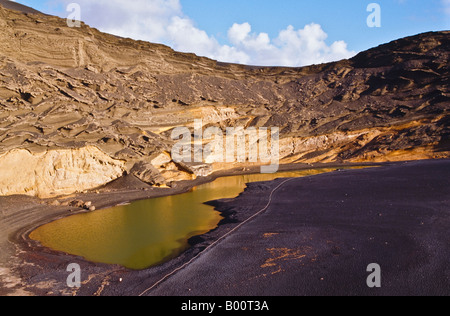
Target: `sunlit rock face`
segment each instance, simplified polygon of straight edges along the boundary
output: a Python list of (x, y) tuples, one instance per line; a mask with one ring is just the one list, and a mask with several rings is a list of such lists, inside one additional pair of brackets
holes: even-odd
[(24, 149), (14, 149), (5, 154), (0, 156), (0, 164), (2, 171), (0, 174), (0, 194), (5, 195), (24, 194), (46, 198), (59, 195), (64, 195), (95, 188), (118, 178), (124, 173), (124, 162), (112, 159), (97, 148), (89, 146), (76, 149), (70, 149), (50, 150), (40, 153), (32, 153)]
[[(3, 183), (0, 194), (33, 194), (43, 196), (73, 192), (104, 184), (128, 172), (153, 185), (163, 185), (207, 175), (215, 171), (251, 165), (243, 162), (181, 164), (173, 161), (170, 154), (175, 141), (171, 136), (176, 127), (187, 127), (194, 133), (194, 120), (202, 120), (204, 129), (216, 125), (225, 135), (227, 127), (260, 128), (280, 128), (280, 163), (390, 161), (450, 157), (450, 105), (449, 72), (450, 32), (427, 33), (399, 40), (361, 53), (349, 60), (300, 68), (256, 67), (221, 63), (191, 54), (178, 53), (165, 46), (121, 38), (102, 33), (83, 24), (78, 28), (69, 28), (65, 19), (38, 14), (26, 14), (0, 7), (0, 152), (11, 170), (29, 170), (23, 185), (14, 184), (17, 179), (5, 164), (0, 165)], [(54, 166), (40, 166), (40, 162), (52, 164), (54, 153), (61, 153), (58, 171), (53, 172)], [(70, 155), (78, 156), (76, 166), (71, 166)], [(27, 156), (34, 163), (23, 164)], [(83, 164), (82, 159), (92, 159), (91, 163)]]

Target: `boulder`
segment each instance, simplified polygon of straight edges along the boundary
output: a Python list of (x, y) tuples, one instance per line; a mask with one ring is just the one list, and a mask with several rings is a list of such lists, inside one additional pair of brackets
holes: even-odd
[(166, 180), (156, 168), (150, 163), (149, 163), (141, 161), (136, 163), (130, 171), (130, 173), (137, 177), (138, 178), (142, 181), (151, 185), (162, 185), (166, 184)]

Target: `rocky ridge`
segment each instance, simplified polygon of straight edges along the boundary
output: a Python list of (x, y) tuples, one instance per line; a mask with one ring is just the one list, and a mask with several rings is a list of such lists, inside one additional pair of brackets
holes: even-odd
[[(0, 7), (0, 168), (7, 165), (24, 171), (18, 176), (4, 171), (0, 177), (0, 195), (25, 194), (46, 197), (91, 189), (130, 173), (148, 183), (162, 185), (248, 164), (177, 164), (172, 161), (170, 152), (174, 142), (170, 137), (173, 128), (181, 126), (193, 127), (194, 119), (202, 119), (204, 126), (219, 126), (224, 132), (227, 127), (279, 127), (281, 163), (352, 162), (408, 160), (450, 157), (450, 106), (449, 73), (450, 32), (428, 33), (398, 40), (361, 53), (349, 60), (300, 68), (261, 67), (227, 64), (189, 54), (178, 53), (165, 46), (107, 35), (84, 24), (79, 28), (68, 28), (64, 19), (36, 13), (16, 11)], [(16, 167), (11, 159), (12, 155), (18, 156)], [(23, 185), (11, 186), (19, 178)], [(56, 166), (49, 171), (42, 164)], [(47, 187), (37, 188), (39, 183), (48, 183)], [(43, 169), (36, 172), (37, 164)]]

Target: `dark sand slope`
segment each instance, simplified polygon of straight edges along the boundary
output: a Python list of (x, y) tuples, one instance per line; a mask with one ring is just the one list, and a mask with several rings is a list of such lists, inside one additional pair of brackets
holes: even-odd
[(24, 13), (38, 14), (42, 14), (41, 12), (27, 6), (23, 5), (19, 3), (14, 2), (7, 0), (0, 0), (0, 5), (7, 9), (9, 9), (23, 12)]
[[(197, 260), (147, 294), (152, 295), (432, 295), (450, 295), (450, 179), (450, 160), (408, 163), (368, 170), (345, 171), (306, 178), (291, 180), (275, 192), (272, 203), (267, 211), (210, 250), (201, 255)], [(246, 212), (250, 209), (258, 210), (265, 206), (258, 198), (269, 193), (283, 180), (277, 180), (269, 187), (259, 184), (252, 184), (246, 192), (235, 200), (220, 203), (220, 208)], [(367, 274), (366, 269), (370, 263), (378, 263), (382, 270), (382, 287), (378, 289), (369, 289), (366, 284)]]

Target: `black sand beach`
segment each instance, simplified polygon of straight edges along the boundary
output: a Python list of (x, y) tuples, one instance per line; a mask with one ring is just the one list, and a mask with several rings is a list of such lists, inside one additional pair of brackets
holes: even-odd
[[(273, 200), (266, 212), (234, 233), (152, 291), (147, 295), (269, 295), (450, 295), (450, 270), (449, 266), (450, 250), (450, 161), (436, 161), (414, 162), (366, 170), (352, 170), (292, 180), (284, 184), (273, 196)], [(283, 180), (278, 180), (268, 185), (252, 184), (248, 190), (237, 199), (219, 204), (219, 210), (231, 209), (237, 213), (263, 208), (271, 191)], [(366, 280), (370, 273), (365, 271), (370, 263), (378, 263), (381, 267), (382, 287), (373, 289), (367, 287)]]
[[(450, 295), (450, 238), (448, 233), (450, 226), (450, 159), (388, 164), (381, 167), (357, 170), (346, 170), (298, 179), (280, 179), (270, 182), (252, 183), (238, 198), (211, 202), (226, 217), (217, 230), (189, 240), (193, 246), (179, 257), (160, 266), (141, 271), (132, 271), (122, 267), (88, 262), (83, 259), (43, 248), (27, 240), (27, 234), (38, 223), (62, 215), (64, 207), (48, 207), (47, 219), (43, 216), (38, 220), (38, 212), (45, 210), (45, 205), (36, 206), (27, 221), (22, 214), (25, 210), (9, 217), (16, 222), (10, 229), (22, 223), (25, 227), (9, 234), (8, 251), (12, 256), (0, 282), (2, 294), (83, 295), (216, 296), (376, 295)], [(82, 269), (82, 288), (70, 290), (66, 284), (66, 266), (72, 262), (79, 263)], [(366, 270), (371, 262), (381, 265), (381, 288), (370, 289), (365, 283), (369, 274)], [(97, 198), (112, 204), (112, 198), (123, 196), (117, 192), (100, 193)], [(151, 191), (140, 192), (151, 195)]]

